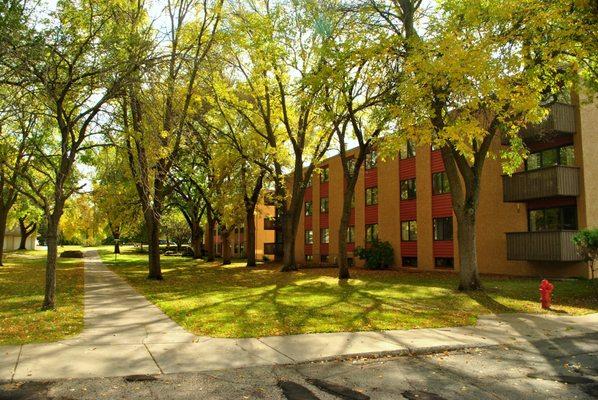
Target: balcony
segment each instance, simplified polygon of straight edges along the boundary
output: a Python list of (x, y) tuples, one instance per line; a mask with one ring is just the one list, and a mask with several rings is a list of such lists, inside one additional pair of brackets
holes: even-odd
[(503, 176), (503, 202), (524, 202), (529, 200), (565, 196), (578, 196), (580, 192), (580, 180), (578, 167), (564, 166), (554, 166), (544, 168), (516, 173), (511, 176)]
[(552, 231), (520, 232), (506, 233), (507, 243), (507, 260), (568, 262), (581, 261), (582, 257), (578, 253), (571, 239), (577, 231), (566, 231)]
[(278, 223), (275, 219), (269, 218), (264, 218), (264, 229), (267, 230), (276, 230), (279, 228), (279, 224)]
[(548, 116), (542, 123), (522, 129), (520, 133), (524, 140), (529, 141), (535, 141), (544, 139), (546, 136), (551, 137), (562, 135), (568, 135), (576, 133), (575, 116), (575, 106), (563, 103), (555, 103), (550, 106), (550, 111)]
[(271, 255), (282, 255), (283, 253), (283, 244), (281, 243), (264, 243), (264, 254)]

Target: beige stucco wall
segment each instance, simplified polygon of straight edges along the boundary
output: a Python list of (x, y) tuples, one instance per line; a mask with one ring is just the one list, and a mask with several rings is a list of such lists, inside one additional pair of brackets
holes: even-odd
[[(3, 249), (9, 251), (13, 250), (17, 250), (20, 244), (20, 235), (7, 234), (4, 239)], [(37, 245), (36, 235), (35, 232), (27, 239), (26, 246), (27, 250), (35, 250)]]

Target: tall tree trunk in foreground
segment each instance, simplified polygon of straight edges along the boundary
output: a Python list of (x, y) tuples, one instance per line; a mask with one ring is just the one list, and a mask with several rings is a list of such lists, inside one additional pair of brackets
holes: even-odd
[(159, 246), (160, 226), (160, 217), (150, 210), (145, 212), (146, 226), (148, 230), (148, 252), (149, 256), (148, 275), (148, 279), (159, 280), (163, 280), (160, 263), (160, 250)]
[(27, 240), (33, 232), (35, 232), (37, 225), (34, 221), (27, 226), (25, 222), (27, 217), (19, 217), (20, 239), (20, 244), (18, 250), (26, 250)]
[(208, 209), (207, 216), (207, 229), (206, 233), (207, 261), (210, 262), (215, 260), (214, 238), (215, 222), (214, 217), (212, 211)]
[(246, 227), (245, 231), (246, 237), (246, 252), (247, 258), (246, 267), (256, 267), (256, 237), (255, 214), (254, 216), (255, 204), (252, 209), (251, 207), (247, 208), (246, 206)]
[(193, 221), (191, 225), (191, 245), (193, 252), (193, 259), (197, 259), (201, 258), (201, 246), (202, 242), (203, 232), (200, 221)]
[(256, 266), (256, 242), (255, 211), (259, 197), (263, 184), (264, 171), (262, 171), (257, 180), (250, 196), (245, 193), (244, 196), (244, 203), (246, 215), (246, 227), (245, 231), (246, 239), (246, 243), (247, 267), (252, 267)]
[(54, 210), (51, 215), (47, 217), (47, 232), (46, 236), (47, 250), (46, 266), (45, 287), (45, 294), (42, 309), (55, 309), (56, 278), (56, 273), (58, 250), (58, 230), (60, 219), (62, 214), (63, 204), (56, 204)]
[(230, 236), (230, 230), (226, 227), (222, 226), (221, 232), (222, 242), (222, 264), (225, 265), (231, 264), (231, 259)]
[(0, 266), (3, 266), (4, 244), (6, 227), (7, 225), (8, 209), (2, 208), (0, 208)]

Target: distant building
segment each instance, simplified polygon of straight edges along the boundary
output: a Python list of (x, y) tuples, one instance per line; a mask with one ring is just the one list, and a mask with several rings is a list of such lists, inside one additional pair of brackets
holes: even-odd
[[(21, 239), (21, 234), (19, 228), (13, 228), (15, 229), (10, 229), (5, 232), (4, 244), (3, 249), (6, 250), (17, 250), (19, 247)], [(26, 250), (35, 250), (37, 245), (36, 232), (34, 232), (27, 238), (26, 245)]]

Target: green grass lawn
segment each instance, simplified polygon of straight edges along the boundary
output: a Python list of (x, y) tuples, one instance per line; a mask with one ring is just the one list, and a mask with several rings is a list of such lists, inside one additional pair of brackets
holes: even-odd
[[(115, 263), (111, 248), (100, 249), (104, 263), (120, 275), (183, 327), (196, 334), (220, 337), (250, 337), (304, 333), (440, 327), (473, 324), (478, 315), (509, 312), (542, 312), (539, 303), (538, 279), (484, 279), (485, 292), (468, 295), (456, 291), (457, 281), (454, 275), (435, 273), (417, 274), (394, 271), (370, 271), (359, 269), (352, 269), (353, 280), (340, 285), (334, 269), (313, 269), (283, 274), (270, 265), (248, 270), (241, 261), (228, 266), (171, 256), (162, 257), (164, 281), (147, 281), (147, 255), (134, 254), (128, 247)], [(589, 281), (555, 281), (554, 306), (555, 312), (570, 314), (582, 314), (598, 311), (598, 283)]]
[[(0, 344), (20, 344), (38, 342), (51, 342), (80, 333), (83, 327), (83, 291), (84, 287), (83, 260), (59, 259), (57, 274), (57, 286), (56, 309), (45, 311), (40, 310), (44, 296), (45, 268), (46, 250), (10, 252), (6, 255), (4, 265), (0, 267)], [(64, 249), (60, 248), (59, 253)]]

